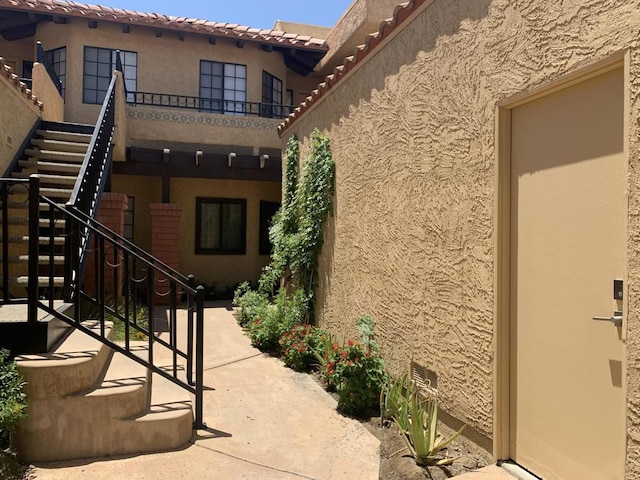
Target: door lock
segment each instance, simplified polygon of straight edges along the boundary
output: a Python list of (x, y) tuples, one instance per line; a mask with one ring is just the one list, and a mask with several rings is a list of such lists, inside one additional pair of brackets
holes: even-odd
[(613, 316), (607, 317), (596, 316), (592, 317), (594, 319), (592, 320), (605, 321), (609, 321), (612, 323), (617, 327), (621, 327), (622, 325), (623, 316), (622, 315), (622, 311), (615, 311)]

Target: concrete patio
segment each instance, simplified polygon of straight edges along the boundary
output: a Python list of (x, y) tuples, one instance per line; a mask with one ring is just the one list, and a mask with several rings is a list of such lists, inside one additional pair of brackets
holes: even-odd
[(33, 473), (36, 479), (163, 479), (217, 478), (222, 479), (345, 479), (376, 480), (379, 472), (379, 442), (359, 423), (336, 413), (334, 400), (306, 374), (297, 373), (285, 367), (280, 360), (265, 355), (253, 348), (237, 324), (230, 308), (226, 304), (210, 303), (205, 310), (204, 417), (209, 428), (195, 432), (190, 442), (178, 451), (122, 458), (92, 459), (34, 466)]

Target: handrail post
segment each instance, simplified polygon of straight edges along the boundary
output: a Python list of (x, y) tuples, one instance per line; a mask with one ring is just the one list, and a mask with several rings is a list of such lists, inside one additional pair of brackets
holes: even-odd
[(8, 210), (9, 190), (10, 186), (3, 181), (2, 186), (2, 236), (3, 240), (2, 249), (2, 274), (3, 296), (3, 302), (7, 303), (10, 297), (9, 292), (9, 218)]
[(27, 289), (28, 295), (28, 323), (32, 324), (37, 323), (38, 283), (38, 260), (39, 238), (39, 189), (40, 179), (38, 175), (32, 174), (29, 178), (29, 238), (28, 249), (29, 253), (28, 270), (28, 285)]
[(206, 428), (206, 425), (203, 421), (203, 371), (204, 367), (203, 360), (204, 334), (204, 296), (205, 290), (203, 285), (199, 285), (196, 289), (196, 303), (197, 307), (196, 330), (196, 383), (195, 406), (195, 419), (194, 428), (199, 429)]
[[(193, 318), (194, 320), (194, 310), (195, 304), (193, 295), (189, 292), (187, 292), (187, 380), (189, 385), (194, 386), (195, 384), (193, 380), (193, 363), (194, 329)], [(188, 276), (188, 284), (191, 289), (195, 289), (195, 278), (192, 274)]]
[(36, 61), (39, 63), (44, 63), (44, 50), (41, 41), (37, 41), (36, 44)]

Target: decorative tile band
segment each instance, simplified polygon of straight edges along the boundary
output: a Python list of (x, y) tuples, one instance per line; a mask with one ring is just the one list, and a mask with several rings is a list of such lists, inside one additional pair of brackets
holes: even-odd
[(151, 109), (136, 107), (127, 107), (127, 118), (138, 120), (193, 124), (234, 128), (266, 130), (274, 130), (282, 120), (257, 117), (224, 115), (218, 114), (181, 112), (155, 108)]

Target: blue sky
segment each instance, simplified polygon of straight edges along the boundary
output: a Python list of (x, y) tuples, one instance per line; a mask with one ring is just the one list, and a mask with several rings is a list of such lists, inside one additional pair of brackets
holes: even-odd
[(325, 26), (333, 26), (353, 0), (325, 0), (321, 3), (308, 0), (211, 0), (207, 1), (145, 0), (80, 0), (85, 3), (98, 4), (105, 6), (170, 15), (191, 17), (215, 21), (240, 24), (260, 28), (271, 29), (276, 19)]

